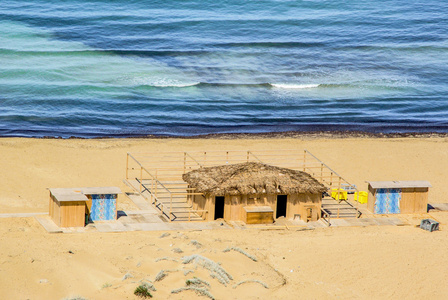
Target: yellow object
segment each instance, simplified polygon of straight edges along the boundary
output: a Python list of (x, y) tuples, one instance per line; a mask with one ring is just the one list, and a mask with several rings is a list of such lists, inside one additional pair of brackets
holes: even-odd
[(342, 189), (332, 189), (331, 196), (333, 198), (336, 200), (347, 200), (347, 191), (346, 191)]
[(364, 191), (360, 191), (359, 194), (359, 200), (358, 197), (358, 193), (355, 192), (354, 196), (354, 200), (360, 202), (358, 203), (363, 204), (367, 203), (367, 201), (368, 193)]

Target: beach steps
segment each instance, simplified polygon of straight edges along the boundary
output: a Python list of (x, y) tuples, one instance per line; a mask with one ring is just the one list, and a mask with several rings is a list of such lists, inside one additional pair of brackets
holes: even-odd
[(329, 215), (331, 219), (338, 218), (357, 218), (361, 215), (360, 214), (359, 210), (357, 209), (351, 204), (348, 201), (342, 200), (340, 202), (330, 197), (326, 197), (322, 199), (322, 210), (323, 210)]
[(148, 180), (138, 181), (140, 180), (125, 180), (126, 184), (131, 187), (134, 191), (142, 196), (159, 211), (166, 220), (177, 221), (203, 221), (203, 218), (195, 212), (193, 210), (192, 206), (188, 203), (186, 194), (187, 192), (187, 185), (185, 182), (175, 181), (168, 181), (156, 184)]

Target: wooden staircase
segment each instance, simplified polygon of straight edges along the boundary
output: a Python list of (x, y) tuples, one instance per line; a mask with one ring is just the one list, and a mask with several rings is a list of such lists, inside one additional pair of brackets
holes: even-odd
[[(188, 203), (186, 194), (187, 186), (186, 182), (171, 182), (157, 183), (157, 188), (151, 180), (140, 180), (136, 178), (135, 180), (126, 180), (126, 183), (146, 199), (157, 209), (161, 212), (161, 215), (169, 221), (203, 221), (203, 218), (195, 212), (190, 204)], [(165, 187), (169, 186), (169, 190)]]
[(329, 217), (334, 219), (337, 218), (358, 218), (361, 214), (357, 208), (352, 205), (352, 204), (345, 200), (337, 201), (331, 197), (327, 196), (322, 199), (322, 209)]

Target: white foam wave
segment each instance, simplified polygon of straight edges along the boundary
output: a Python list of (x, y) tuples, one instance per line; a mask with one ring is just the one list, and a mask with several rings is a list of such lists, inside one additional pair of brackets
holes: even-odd
[(171, 78), (161, 77), (163, 78), (156, 78), (153, 76), (136, 76), (130, 80), (132, 84), (132, 85), (141, 86), (164, 87), (180, 87), (178, 88), (194, 86), (200, 84), (200, 82), (190, 81), (179, 80)]
[(200, 82), (183, 83), (181, 82), (174, 82), (168, 83), (168, 82), (166, 83), (156, 83), (152, 84), (152, 86), (159, 87), (186, 87), (195, 86), (200, 84)]
[(306, 89), (319, 87), (320, 84), (273, 84), (272, 82), (271, 86), (278, 88), (289, 89)]

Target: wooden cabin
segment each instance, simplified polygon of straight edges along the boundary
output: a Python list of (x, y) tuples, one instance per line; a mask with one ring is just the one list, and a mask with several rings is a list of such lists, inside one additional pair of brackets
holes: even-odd
[(76, 191), (72, 189), (57, 188), (55, 189), (50, 189), (50, 203), (49, 212), (50, 216), (57, 226), (62, 227), (81, 227), (85, 226), (86, 203), (89, 199), (79, 191)]
[(58, 227), (83, 227), (87, 223), (92, 221), (115, 220), (117, 217), (117, 210), (116, 205), (117, 195), (122, 191), (116, 187), (90, 187), (88, 188), (58, 188), (50, 189), (50, 197), (49, 212), (52, 219)]
[(188, 183), (189, 188), (194, 188), (194, 192), (204, 194), (191, 196), (189, 200), (195, 210), (207, 212), (201, 214), (203, 219), (209, 221), (222, 218), (229, 221), (243, 221), (249, 224), (262, 223), (272, 223), (276, 219), (282, 217), (289, 219), (299, 218), (305, 221), (314, 221), (319, 219), (321, 215), (322, 194), (328, 190), (309, 174), (304, 172), (253, 162), (243, 163), (196, 169), (183, 175), (184, 181)]
[(398, 214), (425, 213), (427, 212), (428, 198), (428, 192), (431, 185), (428, 181), (378, 181), (376, 182), (368, 182), (368, 209), (376, 214)]

